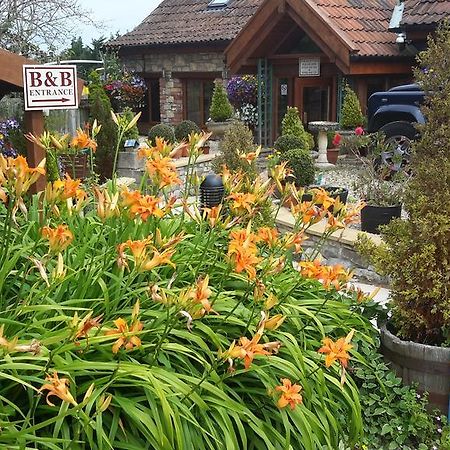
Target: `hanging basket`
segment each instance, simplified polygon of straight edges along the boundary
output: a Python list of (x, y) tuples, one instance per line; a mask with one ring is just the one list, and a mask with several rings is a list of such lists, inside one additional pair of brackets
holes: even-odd
[(71, 178), (76, 179), (85, 179), (89, 175), (88, 160), (88, 155), (84, 154), (77, 154), (73, 155), (69, 154), (63, 154), (58, 157), (62, 166), (62, 173), (65, 174), (67, 173)]

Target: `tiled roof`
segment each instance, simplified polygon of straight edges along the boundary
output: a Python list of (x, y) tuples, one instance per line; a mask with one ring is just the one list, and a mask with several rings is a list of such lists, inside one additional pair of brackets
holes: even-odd
[[(208, 8), (209, 0), (164, 0), (145, 20), (132, 31), (107, 43), (113, 46), (135, 46), (158, 45), (192, 44), (204, 42), (232, 41), (262, 4), (264, 0), (229, 0), (227, 7), (214, 9)], [(396, 0), (294, 0), (308, 2), (320, 15), (356, 49), (361, 56), (398, 56), (398, 50), (392, 33), (387, 30)], [(265, 0), (268, 3), (274, 0)]]
[(234, 38), (265, 0), (229, 0), (228, 6), (221, 8), (208, 8), (209, 0), (164, 0), (145, 20), (132, 31), (118, 38), (108, 42), (108, 45), (117, 46), (168, 45), (221, 41), (230, 41)]
[(445, 18), (450, 16), (450, 0), (405, 0), (405, 8), (401, 24), (407, 27), (425, 25), (435, 25)]
[(353, 44), (352, 46), (358, 50), (357, 55), (364, 56), (399, 56), (399, 51), (395, 41), (395, 36), (392, 32), (388, 31), (389, 22), (397, 0), (312, 0), (323, 12), (326, 16), (328, 22), (334, 29), (339, 29), (346, 38)]

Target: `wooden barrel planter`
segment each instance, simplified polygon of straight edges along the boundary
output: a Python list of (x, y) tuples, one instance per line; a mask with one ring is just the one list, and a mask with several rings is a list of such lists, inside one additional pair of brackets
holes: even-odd
[(390, 332), (385, 325), (380, 326), (381, 336), (381, 351), (384, 356), (391, 364), (392, 368), (403, 380), (407, 384), (418, 383), (418, 388), (419, 392), (428, 392), (429, 396), (429, 403), (432, 408), (439, 408), (443, 413), (447, 415), (449, 411), (450, 373), (450, 348), (446, 347), (438, 347), (421, 344), (410, 341), (403, 341)]

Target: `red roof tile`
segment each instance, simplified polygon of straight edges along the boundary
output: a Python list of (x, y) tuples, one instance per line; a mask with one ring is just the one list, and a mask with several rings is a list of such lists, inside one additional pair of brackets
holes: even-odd
[(327, 17), (328, 22), (333, 28), (338, 29), (342, 32), (358, 51), (357, 54), (361, 56), (395, 56), (399, 55), (399, 51), (395, 41), (395, 36), (392, 32), (388, 31), (388, 25), (397, 0), (313, 0)]
[(132, 31), (107, 43), (108, 45), (119, 46), (166, 45), (220, 41), (230, 41), (234, 38), (265, 0), (229, 0), (228, 6), (221, 8), (208, 8), (209, 0), (164, 0), (145, 20)]
[(421, 25), (435, 25), (440, 22), (445, 18), (450, 16), (450, 0), (405, 0), (405, 8), (401, 24), (407, 27)]
[[(208, 8), (209, 0), (164, 0), (145, 20), (132, 31), (108, 43), (108, 45), (123, 46), (171, 45), (233, 40), (262, 4), (274, 0), (229, 0), (227, 7), (215, 9)], [(399, 54), (393, 33), (387, 30), (396, 0), (295, 0), (305, 1), (320, 13), (328, 23), (356, 49), (361, 56), (395, 56)]]

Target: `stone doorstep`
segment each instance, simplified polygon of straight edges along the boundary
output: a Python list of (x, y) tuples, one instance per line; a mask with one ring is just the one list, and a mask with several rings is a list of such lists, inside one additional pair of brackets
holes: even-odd
[[(353, 247), (357, 240), (358, 234), (363, 233), (377, 245), (381, 244), (382, 240), (380, 236), (351, 228), (348, 228), (334, 232), (329, 238), (329, 240), (341, 243)], [(287, 228), (292, 228), (295, 222), (293, 216), (287, 208), (281, 207), (276, 220), (277, 223)], [(327, 224), (325, 220), (323, 220), (311, 226), (306, 233), (319, 237), (323, 235)]]

